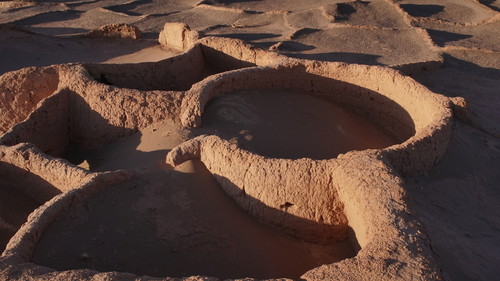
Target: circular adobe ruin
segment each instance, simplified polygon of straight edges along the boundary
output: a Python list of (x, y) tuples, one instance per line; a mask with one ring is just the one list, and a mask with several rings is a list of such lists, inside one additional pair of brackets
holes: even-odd
[(432, 92), (409, 77), (401, 75), (398, 71), (383, 67), (292, 59), (280, 59), (273, 65), (244, 68), (217, 74), (196, 84), (187, 92), (182, 104), (181, 122), (187, 127), (200, 127), (204, 108), (212, 98), (235, 90), (264, 89), (289, 90), (310, 94), (334, 101), (335, 103), (371, 120), (394, 135), (400, 143), (381, 150), (389, 157), (395, 169), (404, 174), (415, 174), (429, 169), (441, 156), (447, 148), (447, 139), (452, 118), (449, 99)]
[[(274, 89), (300, 91), (330, 99), (360, 114), (365, 114), (387, 130), (399, 135), (399, 143), (385, 148), (350, 152), (326, 160), (271, 158), (252, 153), (214, 135), (201, 135), (177, 146), (167, 155), (167, 162), (175, 166), (192, 158), (199, 158), (227, 193), (244, 209), (258, 219), (307, 240), (325, 243), (353, 236), (361, 248), (356, 257), (314, 268), (300, 277), (307, 280), (361, 279), (369, 275), (377, 279), (405, 280), (410, 279), (428, 280), (439, 279), (439, 270), (431, 253), (428, 239), (407, 205), (401, 176), (427, 171), (445, 152), (451, 131), (452, 118), (449, 99), (433, 93), (413, 80), (393, 70), (381, 67), (289, 59), (271, 54), (259, 61), (258, 51), (245, 45), (240, 41), (221, 38), (203, 38), (198, 45), (204, 55), (216, 53), (220, 57), (228, 57), (241, 68), (209, 76), (181, 94), (168, 94), (176, 113), (182, 112), (180, 120), (185, 126), (200, 127), (205, 105), (215, 96), (240, 89)], [(99, 272), (88, 269), (57, 271), (32, 263), (33, 250), (44, 231), (74, 200), (82, 200), (111, 184), (128, 180), (131, 174), (118, 172), (105, 174), (93, 173), (74, 190), (65, 192), (36, 210), (9, 243), (0, 260), (4, 274), (22, 276), (43, 280), (52, 279), (78, 278), (82, 280), (105, 278), (111, 280), (135, 279), (139, 277), (129, 273)], [(94, 108), (103, 108), (99, 100), (86, 95), (85, 91), (94, 88), (105, 89), (96, 96), (110, 98), (124, 92), (131, 108), (143, 108), (132, 97), (144, 97), (146, 93), (135, 90), (106, 87), (85, 75), (70, 82), (57, 98), (71, 100), (75, 94), (95, 103)], [(78, 65), (61, 68), (60, 77), (71, 76), (75, 73), (85, 73), (84, 67)], [(14, 136), (19, 130), (38, 125), (34, 122), (25, 128), (21, 126), (9, 133), (7, 145), (12, 145), (21, 139), (24, 133)], [(126, 124), (132, 130), (140, 125), (124, 123), (109, 117), (114, 125)], [(140, 115), (134, 115), (133, 122), (145, 124)], [(207, 280), (207, 277), (193, 276), (192, 280)], [(265, 66), (248, 67), (248, 63)], [(151, 116), (162, 118), (151, 112)]]
[[(285, 59), (273, 65), (245, 68), (214, 75), (196, 84), (187, 92), (182, 105), (181, 121), (187, 126), (201, 126), (205, 107), (211, 99), (238, 90), (259, 89), (290, 90), (313, 95), (330, 100), (373, 121), (396, 137), (399, 142), (386, 148), (351, 152), (346, 155), (371, 154), (380, 156), (399, 173), (411, 174), (426, 170), (440, 158), (446, 149), (451, 127), (451, 112), (448, 99), (431, 92), (408, 77), (403, 76), (396, 71), (380, 67), (289, 59)], [(332, 176), (341, 162), (336, 158), (317, 160), (308, 158), (290, 159), (263, 156), (244, 149), (215, 135), (198, 137), (183, 144), (169, 153), (166, 162), (176, 165), (192, 157), (199, 157), (221, 185), (243, 208), (262, 221), (282, 228), (287, 232), (307, 240), (321, 242), (346, 239), (349, 231), (349, 223), (343, 211), (344, 204), (337, 194), (337, 179)]]

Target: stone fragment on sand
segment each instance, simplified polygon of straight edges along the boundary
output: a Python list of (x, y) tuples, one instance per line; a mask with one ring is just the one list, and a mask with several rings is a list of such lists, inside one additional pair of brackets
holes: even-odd
[(112, 38), (133, 39), (138, 39), (142, 38), (142, 33), (138, 27), (132, 25), (126, 24), (107, 24), (109, 25), (102, 26), (87, 33), (86, 36), (92, 38)]

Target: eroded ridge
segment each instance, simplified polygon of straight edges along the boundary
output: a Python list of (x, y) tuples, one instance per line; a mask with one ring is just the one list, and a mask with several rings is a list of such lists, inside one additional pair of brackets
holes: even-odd
[[(427, 171), (439, 160), (446, 150), (451, 131), (452, 118), (449, 99), (434, 93), (397, 71), (382, 67), (293, 59), (254, 48), (238, 40), (212, 37), (197, 39), (184, 25), (174, 24), (176, 32), (164, 32), (162, 41), (188, 50), (179, 56), (156, 63), (120, 65), (61, 65), (48, 68), (25, 70), (7, 74), (40, 73), (57, 82), (47, 82), (47, 91), (41, 91), (39, 104), (35, 99), (19, 113), (2, 104), (8, 114), (19, 114), (10, 124), (2, 124), (5, 134), (0, 137), (2, 164), (38, 175), (55, 188), (56, 192), (39, 199), (40, 204), (47, 202), (33, 212), (9, 242), (0, 260), (3, 275), (8, 279), (31, 278), (40, 280), (91, 279), (123, 280), (140, 278), (133, 274), (79, 269), (58, 271), (35, 264), (32, 260), (34, 249), (48, 227), (73, 205), (85, 202), (99, 192), (113, 185), (130, 181), (135, 175), (130, 171), (98, 172), (84, 170), (51, 156), (61, 156), (72, 143), (84, 148), (97, 148), (161, 122), (192, 128), (192, 137), (174, 147), (166, 156), (167, 163), (175, 167), (190, 159), (200, 159), (217, 182), (236, 203), (258, 220), (304, 240), (321, 243), (350, 239), (359, 244), (360, 250), (355, 257), (309, 270), (300, 277), (307, 280), (364, 279), (368, 276), (377, 280), (436, 280), (441, 278), (439, 268), (431, 252), (428, 239), (407, 204), (401, 175), (411, 175)], [(226, 140), (202, 126), (203, 115), (209, 100), (236, 90), (261, 90), (290, 90), (312, 95), (337, 103), (344, 108), (371, 120), (396, 138), (398, 143), (385, 148), (351, 151), (330, 159), (316, 160), (308, 158), (294, 159), (268, 157), (240, 147), (237, 142)], [(11, 95), (27, 90), (14, 84)], [(210, 278), (199, 276), (184, 277), (190, 280), (206, 280)], [(10, 90), (5, 74), (0, 79)], [(44, 168), (57, 174), (47, 177)], [(25, 155), (17, 162), (16, 155)], [(185, 75), (187, 69), (196, 69)]]

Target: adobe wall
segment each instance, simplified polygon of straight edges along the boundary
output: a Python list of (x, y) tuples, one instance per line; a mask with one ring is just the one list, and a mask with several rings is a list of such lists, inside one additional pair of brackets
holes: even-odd
[(76, 167), (61, 159), (51, 157), (45, 154), (37, 147), (32, 144), (22, 143), (11, 147), (0, 145), (0, 175), (7, 175), (10, 177), (22, 177), (24, 181), (28, 175), (32, 175), (32, 183), (17, 186), (20, 190), (42, 203), (50, 199), (60, 193), (69, 191), (79, 186), (82, 182), (90, 174), (86, 170)]
[(383, 150), (399, 173), (410, 175), (425, 171), (434, 165), (446, 150), (451, 132), (452, 116), (451, 103), (449, 99), (433, 93), (410, 78), (402, 75), (394, 70), (375, 66), (349, 65), (343, 63), (319, 62), (289, 59), (291, 60), (280, 60), (274, 65), (240, 69), (217, 74), (196, 84), (187, 92), (182, 104), (181, 120), (184, 126), (200, 127), (205, 105), (214, 97), (236, 90), (247, 89), (273, 89), (290, 90), (318, 96), (331, 100), (373, 121), (396, 137), (402, 143)]
[(22, 122), (15, 126), (0, 138), (0, 144), (7, 145), (12, 145), (23, 142), (30, 142), (35, 144), (43, 151), (51, 155), (58, 156), (64, 152), (71, 141), (86, 149), (96, 149), (121, 137), (129, 135), (137, 130), (148, 126), (153, 123), (165, 120), (177, 120), (178, 113), (183, 92), (170, 92), (160, 91), (144, 92), (132, 89), (122, 89), (96, 82), (81, 65), (67, 65), (60, 68), (60, 91), (40, 103), (36, 111), (30, 114), (25, 122)]
[(58, 72), (57, 67), (50, 66), (48, 67), (29, 67), (16, 71), (8, 72), (0, 76), (0, 134), (4, 133), (14, 125), (24, 120), (36, 107), (38, 102), (55, 92), (58, 86)]
[(188, 90), (192, 84), (202, 79), (204, 74), (205, 66), (204, 58), (199, 46), (196, 46), (181, 54), (158, 62), (151, 62), (120, 64), (85, 64), (85, 67), (93, 78), (103, 83), (124, 88), (136, 89), (146, 91), (150, 90), (181, 91)]
[(0, 144), (10, 146), (21, 143), (33, 143), (44, 152), (53, 155), (61, 155), (66, 149), (69, 143), (69, 103), (69, 94), (66, 92), (60, 92), (47, 98), (40, 103), (36, 110), (31, 113), (24, 122), (19, 123), (1, 137), (0, 138)]
[[(28, 223), (24, 224), (21, 228), (11, 239), (2, 255), (3, 261), (12, 264), (30, 262), (35, 246), (45, 230), (72, 204), (79, 204), (86, 201), (93, 195), (103, 189), (124, 181), (131, 179), (133, 176), (132, 172), (122, 171), (115, 172), (95, 173), (87, 177), (81, 182), (79, 186), (60, 194), (44, 204), (33, 212), (28, 219)], [(33, 267), (29, 264), (28, 267)]]
[(199, 158), (226, 192), (245, 210), (256, 218), (265, 223), (273, 225), (293, 235), (312, 242), (323, 243), (346, 239), (348, 235), (348, 229), (347, 220), (343, 212), (343, 206), (332, 183), (336, 181), (333, 177), (333, 172), (336, 167), (336, 161), (325, 161), (306, 159), (291, 160), (287, 159), (277, 159), (260, 156), (238, 148), (237, 146), (216, 136), (201, 136), (180, 145), (171, 151), (167, 157), (167, 163), (175, 166), (191, 158)]
[(338, 157), (339, 165), (332, 175), (336, 180), (335, 185), (339, 198), (344, 204), (344, 210), (350, 225), (355, 231), (356, 238), (361, 247), (356, 257), (331, 264), (320, 266), (305, 273), (301, 278), (308, 280), (441, 280), (440, 271), (430, 247), (430, 241), (423, 228), (407, 206), (407, 200), (403, 185), (403, 181), (384, 159), (376, 152), (352, 152)]
[[(78, 187), (89, 177), (89, 173), (83, 169), (75, 167), (64, 160), (53, 158), (41, 152), (38, 148), (31, 144), (23, 143), (10, 147), (4, 146), (0, 146), (0, 181), (2, 181), (2, 193), (5, 197), (0, 201), (7, 206), (1, 206), (0, 211), (0, 231), (2, 231), (0, 245), (0, 249), (3, 250), (7, 241), (16, 233), (28, 214), (36, 208), (60, 194)], [(16, 191), (9, 191), (5, 189), (16, 189)]]

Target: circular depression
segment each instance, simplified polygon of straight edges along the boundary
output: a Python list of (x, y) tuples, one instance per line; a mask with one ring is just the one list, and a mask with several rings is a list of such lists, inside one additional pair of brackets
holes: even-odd
[[(206, 112), (215, 98), (237, 91), (252, 89), (256, 90), (291, 91), (301, 93), (331, 101), (343, 109), (359, 115), (380, 127), (397, 141), (394, 145), (377, 149), (391, 164), (396, 171), (407, 176), (426, 171), (438, 161), (446, 149), (451, 131), (452, 117), (450, 99), (433, 93), (410, 77), (404, 76), (392, 69), (382, 67), (328, 62), (288, 59), (274, 65), (245, 68), (214, 75), (194, 85), (186, 94), (182, 102), (181, 123), (187, 127), (201, 127)], [(281, 105), (274, 110), (280, 110)], [(326, 159), (325, 155), (320, 159)]]
[(93, 195), (84, 189), (77, 190), (78, 198), (89, 197), (83, 200), (73, 200), (42, 234), (33, 251), (33, 262), (39, 265), (47, 266), (61, 271), (86, 268), (103, 272), (116, 271), (159, 277), (166, 276), (178, 278), (197, 275), (212, 276), (223, 279), (252, 277), (261, 279), (274, 278), (298, 278), (307, 271), (318, 266), (335, 262), (354, 256), (355, 251), (347, 240), (327, 245), (310, 243), (290, 236), (259, 223), (238, 207), (219, 186), (200, 162), (192, 162), (180, 169), (190, 173), (167, 170), (146, 176), (138, 174), (131, 180), (104, 187)]
[[(286, 60), (279, 64), (261, 67), (246, 68), (215, 75), (196, 84), (187, 92), (182, 104), (181, 120), (184, 126), (201, 127), (203, 135), (171, 152), (167, 158), (168, 163), (182, 163), (186, 159), (199, 157), (221, 185), (245, 210), (260, 220), (272, 225), (277, 225), (286, 232), (310, 241), (326, 241), (347, 239), (350, 225), (355, 233), (364, 228), (355, 222), (359, 220), (344, 213), (347, 203), (338, 196), (338, 184), (343, 180), (335, 176), (347, 159), (364, 155), (383, 159), (389, 163), (396, 172), (405, 175), (428, 170), (445, 152), (451, 129), (451, 111), (449, 99), (433, 93), (413, 80), (391, 69), (381, 67), (298, 60)], [(377, 126), (376, 133), (386, 132), (381, 139), (389, 137), (392, 142), (381, 143), (378, 147), (372, 147), (373, 141), (366, 138), (367, 128)], [(304, 99), (316, 97), (316, 104), (308, 111), (318, 115), (313, 118), (305, 118), (309, 101), (293, 100), (294, 93)], [(339, 116), (349, 119), (362, 119), (364, 124), (348, 125), (332, 131), (343, 120)], [(350, 132), (343, 145), (333, 145), (343, 141), (338, 137), (347, 126)], [(270, 102), (272, 95), (284, 91), (288, 93), (276, 103)], [(318, 131), (329, 131), (330, 135), (318, 144)], [(352, 146), (354, 140), (368, 142), (370, 146)], [(341, 157), (335, 157), (340, 153), (359, 149)], [(315, 149), (321, 153), (314, 156)]]
[(222, 138), (237, 140), (239, 146), (244, 149), (268, 157), (294, 159), (304, 158), (321, 159), (329, 159), (352, 150), (377, 149), (384, 148), (398, 143), (397, 138), (380, 126), (358, 114), (342, 107), (329, 100), (291, 90), (237, 90), (215, 98), (208, 103), (202, 118), (202, 127), (213, 131)]

